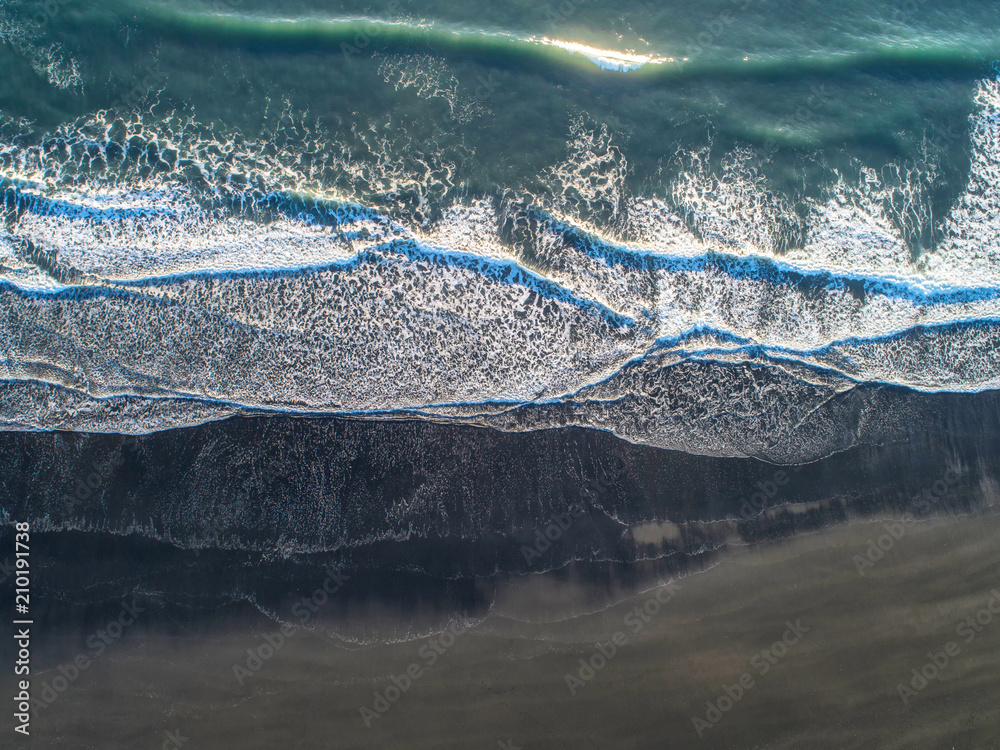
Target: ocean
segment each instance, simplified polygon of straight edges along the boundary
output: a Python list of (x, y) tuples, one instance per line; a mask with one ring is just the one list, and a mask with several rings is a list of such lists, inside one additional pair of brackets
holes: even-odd
[[(0, 0), (0, 560), (13, 559), (20, 523), (32, 529), (33, 737), (5, 729), (4, 747), (314, 747), (992, 747), (1000, 716), (986, 697), (999, 681), (987, 622), (932, 679), (919, 670), (966, 614), (989, 610), (996, 553), (984, 531), (996, 523), (1000, 324), (1000, 13), (988, 2), (793, 2), (786, 0), (479, 2)], [(918, 731), (909, 710), (923, 701), (937, 717)], [(121, 638), (89, 639), (117, 621)], [(18, 658), (10, 643), (0, 648), (5, 668)], [(96, 666), (66, 675), (78, 655)], [(140, 613), (123, 626), (125, 603)]]

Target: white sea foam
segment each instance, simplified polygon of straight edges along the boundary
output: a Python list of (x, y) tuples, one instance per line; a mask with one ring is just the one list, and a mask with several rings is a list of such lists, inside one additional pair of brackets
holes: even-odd
[[(862, 168), (856, 181), (840, 175), (829, 195), (800, 214), (767, 192), (748, 151), (737, 150), (712, 174), (705, 153), (691, 154), (665, 199), (631, 197), (626, 184), (628, 166), (607, 127), (575, 121), (565, 159), (541, 175), (551, 191), (526, 201), (448, 198), (453, 188), (447, 158), (427, 155), (434, 163), (377, 155), (377, 165), (364, 164), (307, 134), (287, 138), (330, 157), (312, 172), (296, 171), (294, 156), (263, 157), (254, 142), (214, 141), (188, 122), (162, 134), (132, 122), (133, 133), (156, 145), (161, 169), (143, 177), (127, 163), (90, 173), (79, 166), (97, 146), (110, 158), (111, 132), (96, 146), (87, 140), (95, 125), (58, 132), (59, 150), (0, 146), (9, 214), (0, 241), (0, 379), (10, 393), (0, 410), (6, 428), (144, 431), (196, 423), (248, 410), (336, 414), (422, 415), (518, 430), (575, 424), (613, 431), (626, 439), (694, 452), (801, 460), (844, 447), (837, 397), (861, 384), (893, 384), (924, 391), (973, 391), (1000, 387), (1000, 239), (1000, 99), (996, 81), (983, 81), (971, 127), (973, 169), (937, 246), (914, 258), (892, 213), (891, 186)], [(395, 216), (356, 201), (381, 190), (401, 205), (417, 195), (416, 211)], [(422, 211), (431, 195), (448, 206), (433, 222)], [(343, 175), (333, 188), (322, 175)]]

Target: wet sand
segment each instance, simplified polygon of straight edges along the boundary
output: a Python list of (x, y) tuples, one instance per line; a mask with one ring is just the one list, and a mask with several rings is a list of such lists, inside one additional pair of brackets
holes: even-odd
[[(275, 622), (236, 620), (186, 638), (149, 633), (114, 644), (33, 720), (32, 748), (499, 748), (992, 748), (1000, 732), (1000, 562), (1000, 517), (989, 512), (979, 516), (918, 522), (889, 528), (876, 521), (839, 526), (766, 547), (742, 549), (704, 572), (675, 581), (669, 589), (607, 591), (605, 603), (575, 570), (510, 579), (497, 586), (491, 614), (476, 624), (455, 620), (449, 632), (390, 645), (350, 647), (321, 630), (292, 633), (269, 658), (251, 662), (247, 648), (267, 657), (265, 633), (277, 644)], [(899, 688), (945, 650), (950, 641), (959, 649), (904, 705)], [(36, 677), (34, 692), (59, 674), (48, 668)], [(371, 618), (412, 620), (412, 613), (385, 611)], [(616, 652), (602, 663), (598, 646), (608, 655), (618, 632)], [(594, 672), (581, 671), (580, 658), (590, 661)], [(880, 559), (869, 543), (889, 548)], [(577, 677), (572, 694), (566, 675)]]

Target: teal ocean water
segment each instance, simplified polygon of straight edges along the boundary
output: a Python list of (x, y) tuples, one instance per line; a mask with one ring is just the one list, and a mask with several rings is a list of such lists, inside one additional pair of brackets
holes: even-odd
[(803, 460), (837, 451), (845, 440), (836, 399), (859, 386), (896, 386), (923, 392), (992, 390), (1000, 383), (1000, 237), (1000, 18), (987, 3), (785, 1), (488, 3), (152, 2), (50, 0), (0, 4), (0, 189), (0, 311), (2, 423), (10, 429), (148, 432), (250, 412), (424, 418), (518, 430), (574, 425), (608, 430), (633, 442), (708, 454)]

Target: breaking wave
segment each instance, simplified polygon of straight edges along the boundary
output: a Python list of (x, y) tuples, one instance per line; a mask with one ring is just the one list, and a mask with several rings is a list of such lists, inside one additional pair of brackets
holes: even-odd
[(837, 177), (826, 198), (791, 207), (765, 189), (749, 151), (730, 154), (714, 174), (695, 153), (662, 198), (634, 195), (625, 184), (628, 167), (607, 130), (576, 122), (564, 160), (540, 176), (551, 189), (544, 195), (462, 196), (447, 155), (407, 161), (387, 156), (366, 164), (310, 133), (288, 132), (266, 144), (210, 133), (185, 118), (125, 121), (106, 112), (38, 139), (17, 122), (5, 125), (0, 157), (3, 221), (0, 225), (0, 420), (7, 429), (143, 432), (194, 424), (245, 412), (427, 418), (519, 430), (574, 425), (604, 429), (635, 442), (705, 454), (803, 461), (839, 449), (838, 395), (860, 386), (895, 386), (924, 391), (976, 392), (1000, 387), (1000, 84), (981, 80), (970, 125), (971, 167), (967, 187), (940, 226), (941, 238), (933, 247), (913, 249), (900, 211), (913, 211), (924, 175), (900, 169), (893, 184), (871, 169)]
[[(696, 54), (697, 43), (677, 39), (661, 42), (665, 49), (657, 50), (641, 38), (642, 49), (603, 47), (616, 37), (613, 33), (600, 35), (607, 41), (563, 39), (555, 36), (572, 14), (576, 3), (571, 3), (569, 11), (536, 14), (533, 21), (550, 31), (529, 30), (532, 24), (520, 30), (480, 28), (474, 23), (433, 22), (402, 11), (398, 3), (389, 2), (382, 17), (311, 15), (285, 17), (233, 8), (239, 4), (220, 1), (201, 9), (182, 8), (174, 4), (143, 4), (138, 16), (162, 30), (174, 29), (187, 37), (202, 36), (237, 44), (318, 46), (343, 53), (349, 58), (375, 49), (390, 50), (419, 49), (501, 57), (512, 62), (525, 61), (534, 67), (581, 68), (594, 73), (595, 67), (612, 72), (670, 77), (684, 74), (725, 73), (741, 75), (769, 75), (794, 68), (800, 71), (828, 71), (884, 65), (919, 66), (944, 63), (953, 66), (976, 67), (1000, 53), (996, 40), (975, 28), (939, 33), (894, 28), (893, 36), (859, 34), (854, 27), (848, 38), (831, 42), (828, 48), (808, 52), (771, 45), (774, 38), (755, 48), (750, 56), (717, 49), (715, 54)], [(718, 18), (706, 21), (703, 32), (718, 23)]]

